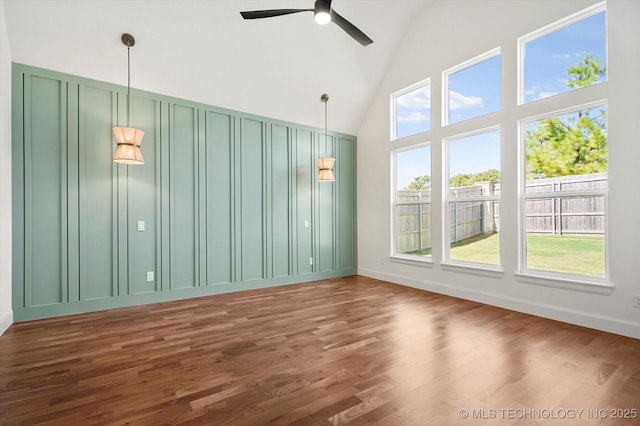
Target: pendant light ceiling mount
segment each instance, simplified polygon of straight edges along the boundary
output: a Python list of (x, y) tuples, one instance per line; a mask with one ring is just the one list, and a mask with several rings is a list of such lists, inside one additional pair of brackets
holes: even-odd
[(113, 127), (113, 133), (117, 143), (117, 147), (113, 159), (114, 162), (123, 164), (134, 165), (141, 165), (145, 163), (140, 149), (140, 145), (144, 136), (144, 131), (131, 127), (131, 106), (130, 83), (130, 48), (135, 45), (135, 39), (131, 34), (125, 33), (121, 35), (121, 41), (127, 48), (127, 127)]
[(122, 33), (121, 39), (123, 44), (128, 47), (133, 47), (135, 44), (135, 39), (131, 34), (125, 33), (123, 35)]

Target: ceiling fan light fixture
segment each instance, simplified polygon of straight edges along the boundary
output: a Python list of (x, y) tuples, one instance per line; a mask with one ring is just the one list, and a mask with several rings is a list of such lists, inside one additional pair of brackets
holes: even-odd
[(314, 7), (314, 19), (316, 23), (320, 25), (324, 25), (332, 21), (331, 20), (330, 5), (325, 2), (326, 1), (320, 0), (316, 0)]

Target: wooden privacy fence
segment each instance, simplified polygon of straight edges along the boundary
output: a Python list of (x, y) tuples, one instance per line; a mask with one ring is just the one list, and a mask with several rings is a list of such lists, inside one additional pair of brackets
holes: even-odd
[[(530, 180), (525, 183), (526, 194), (545, 193), (550, 197), (527, 199), (526, 204), (526, 232), (535, 233), (562, 234), (604, 234), (604, 197), (600, 195), (572, 195), (567, 191), (599, 190), (607, 187), (607, 172), (590, 174)], [(397, 194), (396, 213), (396, 252), (401, 253), (410, 253), (431, 248), (431, 190), (419, 191), (399, 190)], [(450, 240), (455, 243), (478, 236), (496, 233), (500, 231), (500, 203), (495, 201), (468, 201), (456, 202), (453, 197), (450, 210)], [(465, 187), (451, 188), (457, 197), (466, 197), (486, 195), (500, 195), (500, 184), (490, 184), (485, 182)], [(413, 204), (402, 204), (403, 200)]]

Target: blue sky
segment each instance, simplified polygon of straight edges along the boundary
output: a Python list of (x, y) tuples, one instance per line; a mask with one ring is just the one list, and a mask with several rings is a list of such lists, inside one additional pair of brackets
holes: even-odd
[(529, 102), (562, 93), (572, 89), (567, 88), (567, 69), (581, 62), (586, 54), (590, 54), (595, 58), (600, 58), (606, 65), (606, 15), (604, 11), (590, 17), (527, 43), (525, 49), (525, 101)]
[[(525, 103), (562, 93), (572, 89), (567, 88), (567, 69), (581, 62), (587, 53), (601, 59), (606, 67), (606, 12), (602, 12), (528, 42), (525, 46), (525, 76), (524, 81)], [(449, 114), (451, 124), (494, 112), (500, 110), (500, 56), (495, 56), (450, 75), (449, 81), (450, 107)], [(494, 168), (500, 170), (500, 158), (499, 131), (450, 141), (450, 177), (460, 173), (476, 173)], [(414, 90), (396, 98), (396, 138), (429, 131), (431, 127), (431, 110), (438, 107), (437, 102), (432, 105), (430, 85)], [(415, 176), (431, 174), (430, 151), (428, 147), (398, 153), (398, 187), (403, 188), (411, 182)], [(430, 137), (425, 132), (426, 140)]]

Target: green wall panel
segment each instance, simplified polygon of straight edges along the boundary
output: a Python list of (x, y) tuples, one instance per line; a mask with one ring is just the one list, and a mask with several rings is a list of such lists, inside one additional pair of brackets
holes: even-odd
[(197, 160), (198, 148), (196, 136), (197, 126), (197, 113), (195, 108), (179, 105), (173, 105), (170, 120), (171, 135), (170, 144), (170, 157), (171, 165), (170, 170), (171, 184), (170, 193), (171, 215), (170, 221), (171, 237), (171, 287), (176, 289), (193, 287), (197, 286), (197, 278), (198, 260), (196, 256), (198, 245), (196, 230), (196, 225), (198, 221), (198, 164)]
[(234, 234), (233, 175), (233, 116), (212, 111), (206, 111), (206, 143), (205, 147), (206, 165), (206, 262), (207, 285), (227, 284), (233, 282), (234, 270), (234, 251), (233, 238)]
[(116, 99), (114, 91), (91, 87), (80, 87), (80, 102), (84, 107), (79, 116), (79, 134), (83, 144), (79, 144), (79, 189), (80, 223), (79, 235), (80, 247), (80, 300), (96, 299), (117, 296), (117, 271), (115, 270), (117, 215), (115, 199), (117, 195), (113, 177), (116, 169), (111, 159), (114, 150), (110, 133), (116, 109)]
[(264, 122), (247, 118), (240, 118), (240, 163), (241, 225), (241, 281), (250, 281), (265, 278), (264, 221), (264, 154), (265, 137)]
[(271, 195), (269, 199), (271, 203), (271, 264), (273, 277), (283, 277), (291, 274), (291, 250), (292, 246), (290, 212), (291, 207), (290, 172), (290, 127), (273, 124), (271, 128)]
[[(335, 263), (335, 250), (337, 246), (335, 242), (336, 237), (335, 220), (335, 203), (336, 183), (323, 182), (318, 184), (318, 219), (317, 223), (319, 254), (319, 270), (322, 272), (333, 270)], [(334, 150), (334, 137), (330, 135), (326, 137), (322, 135), (319, 142), (318, 157), (336, 157)]]
[(316, 170), (313, 155), (314, 134), (310, 131), (297, 129), (296, 134), (296, 227), (297, 274), (311, 274), (314, 269), (310, 261), (313, 257), (313, 235), (312, 231), (314, 222), (313, 212), (314, 200), (313, 200), (315, 177)]
[(336, 164), (336, 178), (338, 186), (339, 196), (339, 219), (340, 229), (338, 233), (339, 249), (338, 263), (340, 269), (356, 268), (357, 264), (356, 260), (357, 256), (357, 251), (356, 242), (351, 236), (356, 234), (356, 224), (355, 217), (349, 213), (355, 211), (356, 207), (356, 163), (355, 140), (351, 138), (347, 138), (341, 137), (338, 145), (340, 162)]
[[(161, 149), (159, 128), (160, 124), (160, 102), (150, 97), (134, 96), (132, 100), (132, 125), (145, 132), (141, 148), (145, 161), (144, 167), (134, 167), (118, 166), (128, 169), (128, 182), (127, 195), (129, 210), (126, 224), (128, 237), (128, 257), (134, 261), (129, 262), (128, 273), (128, 293), (135, 294), (155, 292), (161, 289), (162, 275), (159, 270), (161, 247), (160, 209), (161, 197)], [(153, 272), (153, 280), (147, 280), (147, 272)], [(144, 230), (138, 230), (138, 222), (143, 222)], [(115, 149), (115, 144), (111, 144), (111, 150)]]
[(63, 228), (66, 211), (66, 158), (67, 148), (65, 119), (66, 83), (57, 79), (29, 76), (26, 82), (26, 91), (25, 120), (26, 124), (24, 149), (25, 163), (25, 264), (26, 306), (33, 306), (55, 304), (66, 301), (66, 236)]
[[(13, 74), (12, 148), (13, 218), (13, 306), (15, 321), (39, 318), (349, 275), (356, 273), (355, 137), (329, 132), (326, 143), (321, 130), (132, 89), (132, 125), (146, 131), (142, 146), (144, 166), (117, 165), (111, 161), (115, 147), (111, 127), (126, 124), (127, 88), (14, 63)], [(326, 155), (336, 156), (336, 183), (318, 184), (316, 159)]]

